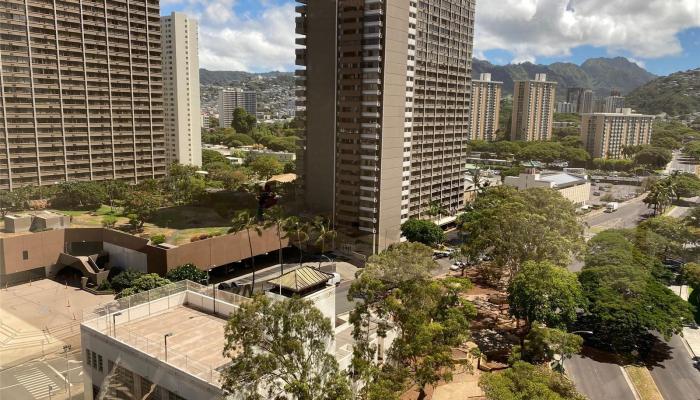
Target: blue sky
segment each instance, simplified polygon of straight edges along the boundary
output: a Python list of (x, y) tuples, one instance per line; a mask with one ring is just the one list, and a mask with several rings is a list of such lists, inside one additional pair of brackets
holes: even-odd
[[(475, 39), (475, 57), (486, 59), (496, 64), (527, 61), (548, 64), (554, 62), (571, 62), (579, 64), (591, 57), (626, 57), (658, 75), (665, 75), (676, 71), (700, 67), (700, 0), (477, 0)], [(185, 12), (200, 20), (200, 63), (202, 67), (214, 70), (242, 70), (259, 72), (273, 70), (294, 70), (294, 2), (287, 0), (161, 0), (162, 14), (178, 11)]]

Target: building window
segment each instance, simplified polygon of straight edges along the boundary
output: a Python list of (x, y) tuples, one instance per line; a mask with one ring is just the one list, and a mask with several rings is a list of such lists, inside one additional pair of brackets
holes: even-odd
[(26, 250), (25, 249), (22, 253), (22, 259), (24, 260), (28, 260), (29, 258), (28, 251)]

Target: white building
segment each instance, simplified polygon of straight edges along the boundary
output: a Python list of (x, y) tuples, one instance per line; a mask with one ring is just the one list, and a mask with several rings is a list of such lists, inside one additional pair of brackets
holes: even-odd
[(633, 113), (630, 108), (623, 108), (614, 113), (605, 113), (583, 114), (581, 124), (581, 139), (587, 151), (595, 158), (624, 158), (623, 149), (627, 146), (635, 146), (649, 144), (653, 133), (653, 126), (654, 116)]
[(295, 153), (280, 151), (275, 151), (267, 149), (261, 149), (253, 148), (249, 146), (235, 148), (236, 151), (239, 151), (245, 154), (248, 161), (251, 161), (262, 156), (270, 156), (278, 160), (279, 162), (284, 163), (292, 162), (296, 160), (296, 155)]
[[(212, 287), (187, 281), (183, 281), (108, 303), (91, 315), (84, 316), (81, 326), (81, 347), (83, 351), (83, 372), (86, 400), (97, 398), (92, 394), (102, 391), (120, 399), (152, 399), (219, 400), (223, 398), (220, 378), (230, 360), (222, 355), (225, 339), (224, 332), (228, 316), (249, 298), (218, 289), (214, 295)], [(325, 285), (331, 275), (306, 267), (277, 278), (282, 282), (283, 294), (295, 293), (314, 303), (324, 316), (329, 318), (335, 333), (327, 351), (335, 355), (342, 370), (348, 370), (352, 356), (352, 325), (335, 313), (335, 285)], [(373, 339), (380, 349), (378, 356), (395, 337), (394, 331), (389, 331), (386, 339)], [(265, 293), (274, 300), (282, 300), (284, 296), (276, 294), (276, 289)], [(241, 399), (235, 392), (225, 397), (230, 400)]]
[(603, 113), (617, 113), (621, 109), (625, 108), (625, 97), (619, 96), (609, 96), (604, 99)]
[(222, 128), (226, 128), (230, 127), (233, 119), (233, 113), (236, 108), (241, 108), (245, 109), (247, 113), (256, 116), (257, 114), (257, 94), (253, 91), (245, 91), (238, 89), (221, 89), (219, 93), (219, 126)]
[(164, 121), (166, 144), (166, 158), (168, 163), (177, 162), (183, 164), (201, 166), (201, 125), (200, 90), (198, 50), (198, 23), (193, 19), (182, 13), (174, 12), (169, 16), (161, 16), (161, 28), (163, 55)]
[(556, 107), (556, 112), (559, 113), (576, 113), (577, 111), (577, 105), (573, 103), (565, 102), (557, 102)]
[(517, 177), (509, 176), (505, 178), (504, 185), (518, 188), (518, 190), (524, 190), (532, 188), (550, 188), (558, 191), (561, 195), (569, 200), (578, 207), (585, 205), (590, 197), (591, 184), (585, 175), (576, 175), (569, 173), (550, 173), (542, 174), (533, 169), (531, 169), (526, 172), (521, 174)]

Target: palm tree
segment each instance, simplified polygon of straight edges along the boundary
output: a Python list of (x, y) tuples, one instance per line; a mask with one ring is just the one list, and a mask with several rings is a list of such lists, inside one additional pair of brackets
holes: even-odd
[(649, 207), (653, 207), (654, 211), (654, 215), (661, 213), (671, 204), (676, 195), (675, 187), (671, 182), (663, 181), (657, 183), (652, 186), (647, 197), (643, 200)]
[(309, 239), (309, 234), (308, 234), (310, 227), (308, 223), (304, 221), (300, 218), (295, 216), (290, 216), (286, 221), (284, 228), (288, 235), (295, 241), (300, 253), (300, 257), (299, 264), (301, 266), (303, 259), (303, 252), (302, 248), (304, 243), (306, 243)]
[[(274, 206), (264, 211), (265, 228), (270, 228), (274, 227), (277, 231), (279, 246), (278, 252), (279, 256), (280, 272), (281, 277), (284, 273), (284, 269), (282, 245), (282, 239), (289, 236), (282, 230), (288, 219), (284, 210), (281, 206)], [(281, 285), (280, 287), (280, 293), (281, 291)]]
[(438, 224), (440, 220), (442, 215), (447, 213), (447, 210), (441, 205), (439, 201), (431, 201), (428, 206), (429, 208), (427, 212), (428, 215), (433, 216), (437, 216), (438, 218)]
[(259, 236), (263, 234), (256, 216), (252, 215), (247, 211), (241, 211), (232, 221), (232, 226), (228, 232), (231, 233), (236, 233), (246, 231), (248, 239), (251, 258), (251, 263), (253, 271), (252, 278), (252, 286), (254, 292), (255, 284), (255, 255), (253, 251), (251, 235), (251, 230), (255, 231)]
[[(324, 217), (318, 216), (314, 221), (314, 227), (318, 235), (314, 243), (321, 246), (321, 254), (325, 253), (325, 244), (327, 240), (333, 241), (337, 237), (337, 232), (331, 228), (330, 221)], [(319, 257), (319, 270), (321, 267), (321, 260)]]

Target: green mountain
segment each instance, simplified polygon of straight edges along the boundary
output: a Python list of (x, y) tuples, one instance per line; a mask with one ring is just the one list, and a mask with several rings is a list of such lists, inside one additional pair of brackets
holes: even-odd
[(492, 64), (487, 61), (473, 59), (473, 76), (477, 79), (480, 73), (492, 73), (492, 79), (504, 82), (504, 92), (512, 95), (514, 80), (532, 79), (536, 73), (547, 73), (548, 80), (558, 82), (557, 97), (563, 99), (568, 88), (576, 87), (591, 88), (597, 96), (607, 96), (613, 88), (626, 94), (657, 77), (623, 57), (615, 58), (596, 58), (587, 60), (581, 66), (571, 63), (554, 63), (550, 65), (533, 64), (528, 62), (520, 64), (510, 64), (502, 66)]
[(655, 114), (664, 112), (670, 115), (675, 116), (700, 113), (700, 68), (697, 69), (674, 73), (665, 77), (658, 78), (644, 85), (631, 93), (627, 98), (627, 103), (638, 111), (646, 113)]

